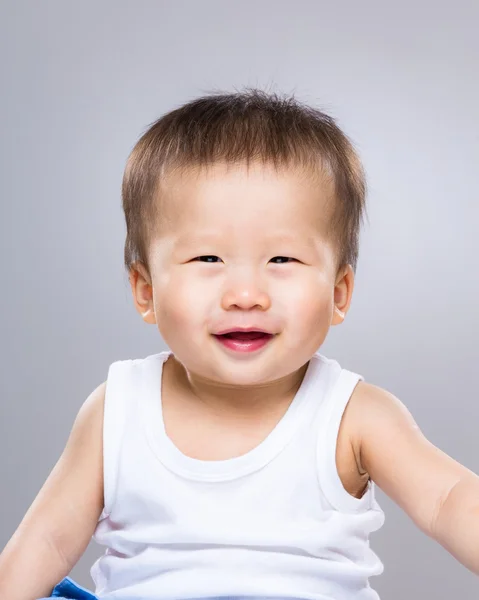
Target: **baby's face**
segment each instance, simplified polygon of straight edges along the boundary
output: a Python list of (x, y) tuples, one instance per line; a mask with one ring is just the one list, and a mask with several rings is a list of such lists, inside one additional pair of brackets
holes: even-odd
[[(306, 363), (324, 341), (334, 316), (335, 285), (337, 280), (334, 249), (326, 234), (330, 210), (328, 186), (291, 171), (276, 172), (273, 168), (258, 164), (249, 167), (216, 165), (207, 172), (171, 177), (161, 193), (161, 224), (157, 235), (149, 249), (154, 316), (160, 333), (177, 358), (189, 369), (212, 379), (240, 384), (257, 383), (262, 379), (281, 377)], [(260, 352), (237, 355), (226, 349), (213, 334), (229, 328), (250, 326), (276, 334)]]

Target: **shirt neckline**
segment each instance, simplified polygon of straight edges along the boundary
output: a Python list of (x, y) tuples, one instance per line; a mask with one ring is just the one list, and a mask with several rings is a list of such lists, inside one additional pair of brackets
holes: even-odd
[(185, 478), (201, 481), (227, 481), (247, 475), (262, 468), (283, 450), (293, 437), (306, 410), (306, 406), (312, 403), (318, 403), (321, 399), (310, 392), (313, 382), (319, 375), (322, 365), (321, 356), (317, 353), (311, 358), (300, 386), (286, 412), (274, 428), (261, 443), (243, 455), (225, 460), (206, 461), (190, 457), (181, 452), (166, 434), (163, 418), (161, 385), (163, 372), (163, 365), (171, 354), (172, 350), (167, 350), (146, 358), (143, 363), (145, 370), (141, 377), (144, 384), (141, 404), (146, 408), (143, 415), (145, 432), (150, 446), (157, 459), (169, 470)]

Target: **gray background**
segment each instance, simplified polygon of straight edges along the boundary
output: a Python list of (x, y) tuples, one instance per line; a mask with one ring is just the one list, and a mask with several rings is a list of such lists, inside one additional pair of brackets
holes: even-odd
[[(75, 416), (86, 396), (105, 378), (109, 364), (118, 359), (143, 357), (166, 348), (155, 328), (144, 324), (134, 309), (121, 259), (125, 232), (120, 203), (120, 183), (127, 154), (146, 126), (166, 111), (202, 93), (217, 89), (232, 91), (246, 85), (290, 93), (331, 113), (357, 144), (370, 179), (369, 222), (364, 229), (353, 303), (345, 324), (332, 330), (321, 352), (397, 395), (410, 409), (425, 434), (435, 444), (474, 471), (479, 473), (477, 368), (479, 323), (478, 227), (479, 91), (479, 4), (462, 0), (453, 3), (423, 2), (296, 2), (279, 5), (277, 1), (144, 1), (20, 2), (1, 2), (1, 196), (0, 249), (4, 258), (0, 319), (1, 384), (0, 475), (1, 488), (0, 547), (10, 538), (62, 451)], [(385, 565), (385, 574), (370, 581), (385, 600), (432, 598), (471, 600), (479, 595), (479, 580), (422, 532), (380, 491), (377, 497), (386, 514), (386, 525), (370, 539)], [(92, 543), (71, 574), (82, 584), (91, 588), (90, 566), (103, 549)]]

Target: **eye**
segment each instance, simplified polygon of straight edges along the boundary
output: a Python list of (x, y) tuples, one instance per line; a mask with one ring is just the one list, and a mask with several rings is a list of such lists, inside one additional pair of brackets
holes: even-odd
[[(281, 259), (287, 261), (296, 261), (296, 259), (289, 257), (277, 256), (270, 260), (272, 260)], [(277, 264), (286, 264), (284, 263), (274, 263)]]
[(215, 262), (213, 261), (208, 261), (210, 260), (204, 261), (200, 259), (212, 259), (219, 258), (219, 257), (212, 255), (202, 255), (204, 256), (200, 256), (193, 259), (193, 261), (208, 262)]

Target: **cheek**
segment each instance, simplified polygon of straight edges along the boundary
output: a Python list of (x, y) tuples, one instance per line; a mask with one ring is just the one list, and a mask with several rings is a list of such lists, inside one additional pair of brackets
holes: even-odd
[(201, 318), (207, 306), (208, 299), (211, 295), (211, 289), (209, 295), (205, 286), (200, 286), (190, 279), (183, 277), (176, 276), (172, 273), (164, 275), (158, 282), (155, 297), (157, 309), (157, 321), (161, 321), (163, 326), (168, 329), (179, 328), (192, 323)]
[(278, 299), (283, 299), (285, 307), (295, 311), (301, 309), (309, 312), (322, 311), (330, 304), (333, 292), (330, 282), (320, 273), (309, 272), (302, 278), (288, 284), (279, 286), (275, 294)]
[(285, 316), (297, 335), (301, 337), (310, 335), (313, 331), (320, 335), (324, 335), (330, 324), (332, 315), (333, 293), (333, 288), (323, 278), (310, 278), (304, 285), (292, 286), (286, 291), (281, 300), (281, 311)]

